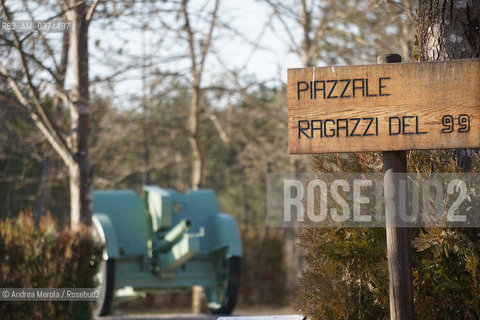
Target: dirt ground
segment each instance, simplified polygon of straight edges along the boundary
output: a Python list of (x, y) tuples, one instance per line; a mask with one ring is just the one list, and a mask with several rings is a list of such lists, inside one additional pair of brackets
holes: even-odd
[[(130, 308), (126, 311), (125, 308), (118, 308), (112, 316), (96, 318), (99, 320), (115, 320), (119, 319), (126, 320), (137, 320), (141, 319), (148, 320), (161, 320), (165, 319), (176, 320), (192, 320), (197, 319), (214, 320), (218, 318), (218, 316), (203, 314), (195, 315), (190, 313), (189, 308), (177, 309), (172, 310), (167, 308), (163, 310), (147, 308), (140, 308), (135, 310)], [(247, 316), (260, 315), (286, 315), (299, 314), (294, 309), (288, 306), (279, 307), (271, 306), (261, 306), (247, 307), (243, 306), (235, 309), (233, 315), (242, 315)]]

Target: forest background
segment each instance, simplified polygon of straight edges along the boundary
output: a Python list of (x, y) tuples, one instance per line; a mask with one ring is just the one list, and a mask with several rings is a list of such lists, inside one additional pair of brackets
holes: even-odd
[[(216, 0), (194, 1), (183, 0), (59, 1), (2, 1), (2, 19), (28, 20), (69, 19), (68, 4), (81, 3), (89, 26), (79, 41), (88, 44), (86, 89), (74, 66), (82, 64), (82, 51), (72, 54), (69, 33), (16, 33), (0, 31), (1, 78), (0, 83), (0, 214), (2, 218), (13, 217), (23, 211), (31, 211), (37, 220), (48, 212), (66, 226), (71, 222), (71, 194), (75, 165), (82, 162), (69, 154), (82, 147), (81, 130), (88, 130), (88, 178), (95, 189), (134, 189), (139, 193), (143, 185), (148, 184), (184, 191), (201, 187), (213, 188), (216, 192), (221, 210), (234, 216), (240, 228), (245, 250), (240, 304), (284, 304), (292, 301), (305, 260), (298, 245), (300, 230), (269, 229), (266, 225), (266, 173), (296, 172), (381, 171), (379, 153), (347, 155), (307, 156), (289, 156), (287, 136), (286, 68), (334, 65), (373, 64), (380, 53), (401, 53), (404, 63), (418, 59), (417, 15), (418, 3), (412, 0), (295, 0), (287, 1), (265, 0), (236, 2)], [(89, 112), (89, 126), (72, 131), (82, 114), (74, 111), (83, 110), (77, 94), (87, 91)], [(431, 170), (427, 160), (438, 156), (412, 153), (413, 169)], [(324, 233), (325, 249), (340, 235)], [(31, 110), (22, 103), (19, 93), (34, 102)], [(41, 134), (41, 122), (52, 136)], [(307, 245), (302, 246), (310, 253), (319, 249)], [(376, 255), (385, 248), (381, 246), (369, 258), (376, 259)], [(149, 297), (145, 303), (153, 305), (155, 298)], [(364, 234), (357, 239), (359, 246), (365, 239)], [(13, 89), (11, 79), (17, 84), (18, 92)], [(386, 311), (384, 302), (379, 302), (380, 309)]]

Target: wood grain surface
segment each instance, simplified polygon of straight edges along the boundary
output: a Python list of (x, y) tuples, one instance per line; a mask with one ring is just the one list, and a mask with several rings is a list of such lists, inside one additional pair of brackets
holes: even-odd
[(376, 151), (424, 149), (480, 148), (480, 59), (433, 62), (403, 63), (356, 66), (344, 66), (289, 69), (287, 89), (288, 101), (288, 122), (289, 150), (290, 154), (313, 153)]

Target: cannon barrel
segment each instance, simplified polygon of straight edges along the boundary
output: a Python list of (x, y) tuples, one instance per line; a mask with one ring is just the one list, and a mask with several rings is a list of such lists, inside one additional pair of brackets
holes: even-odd
[(184, 219), (179, 222), (176, 226), (166, 233), (166, 234), (163, 239), (159, 242), (158, 246), (158, 250), (164, 252), (170, 250), (177, 240), (182, 236), (189, 230), (191, 225), (191, 221), (187, 219)]

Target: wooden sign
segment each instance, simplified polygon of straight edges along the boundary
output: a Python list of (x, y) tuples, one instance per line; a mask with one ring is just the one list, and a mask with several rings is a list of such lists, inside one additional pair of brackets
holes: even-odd
[(424, 149), (480, 148), (480, 59), (435, 62), (401, 63), (358, 66), (319, 67), (288, 70), (288, 122), (289, 150), (290, 154), (311, 153), (381, 151)]

